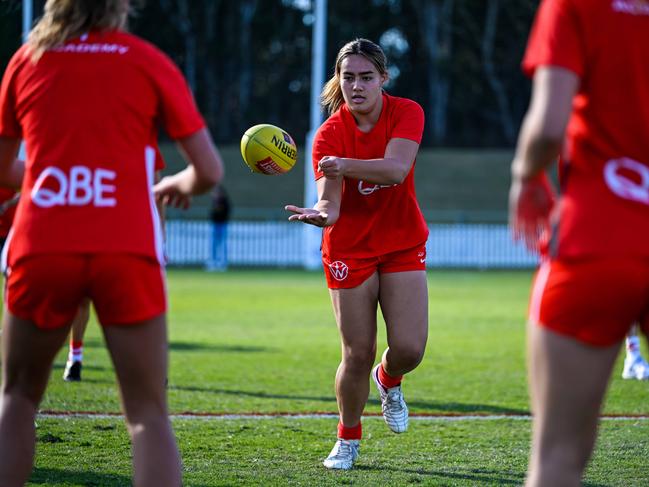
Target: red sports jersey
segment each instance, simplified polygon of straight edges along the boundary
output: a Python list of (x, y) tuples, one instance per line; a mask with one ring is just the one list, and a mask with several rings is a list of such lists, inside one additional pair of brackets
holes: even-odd
[[(426, 241), (428, 234), (428, 229), (418, 204), (415, 192), (414, 163), (403, 184), (388, 186), (377, 185), (345, 177), (339, 218), (335, 224), (325, 228), (322, 248), (323, 254), (335, 258), (368, 258), (414, 247)], [(387, 144), (392, 138), (402, 138), (421, 143), (424, 124), (424, 114), (422, 108), (414, 101), (384, 94), (382, 111), (378, 121), (368, 134), (358, 129), (354, 118), (345, 104), (320, 127), (314, 139), (312, 157), (316, 180), (324, 176), (317, 166), (319, 161), (326, 156), (333, 156), (366, 160), (384, 157)]]
[(573, 111), (567, 130), (566, 142), (560, 163), (561, 194), (559, 223), (551, 244), (550, 254), (557, 257), (611, 255), (609, 254), (649, 256), (649, 135), (649, 4), (632, 0), (545, 0), (541, 5), (532, 31), (523, 63), (523, 70), (531, 77), (538, 66), (558, 66), (576, 73), (580, 78), (580, 87), (573, 104)]
[(62, 252), (110, 252), (133, 253), (162, 259), (162, 241), (151, 188), (156, 164), (156, 142), (159, 123), (172, 138), (186, 137), (203, 128), (204, 124), (182, 75), (173, 62), (152, 45), (128, 33), (115, 31), (90, 33), (45, 53), (35, 65), (31, 60), (27, 45), (20, 48), (9, 63), (0, 88), (0, 136), (25, 138), (27, 158), (21, 198), (9, 248), (9, 264), (27, 255)]

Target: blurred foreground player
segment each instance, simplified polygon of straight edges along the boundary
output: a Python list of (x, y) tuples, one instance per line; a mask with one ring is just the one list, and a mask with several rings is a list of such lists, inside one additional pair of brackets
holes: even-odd
[[(9, 246), (2, 347), (2, 385), (0, 409), (0, 486), (21, 486), (28, 480), (33, 462), (35, 438), (34, 418), (48, 381), (54, 357), (65, 341), (72, 321), (83, 300), (88, 297), (94, 305), (117, 375), (128, 429), (132, 442), (134, 486), (177, 486), (181, 484), (180, 458), (167, 412), (165, 382), (167, 367), (166, 303), (160, 223), (153, 199), (178, 206), (187, 206), (191, 195), (207, 191), (222, 177), (222, 164), (182, 75), (172, 62), (155, 47), (124, 31), (130, 6), (128, 0), (47, 0), (43, 17), (34, 27), (27, 42), (11, 59), (0, 86), (0, 184), (23, 187)], [(159, 123), (181, 145), (190, 165), (185, 170), (165, 178), (153, 187), (156, 137)], [(21, 137), (26, 143), (27, 159), (23, 168), (13, 163)]]
[[(64, 370), (63, 377), (64, 381), (69, 382), (80, 382), (82, 378), (84, 343), (85, 334), (90, 316), (90, 299), (85, 298), (82, 302), (76, 315), (72, 322), (69, 343), (68, 356)], [(165, 166), (163, 157), (156, 144), (155, 174), (154, 181), (156, 184), (160, 179), (160, 173)], [(161, 202), (157, 200), (156, 205), (161, 224), (163, 239), (164, 241), (165, 213), (164, 206)]]
[[(599, 413), (612, 368), (625, 335), (636, 321), (647, 332), (649, 299), (649, 123), (649, 3), (631, 0), (545, 0), (540, 5), (523, 63), (524, 70), (533, 78), (532, 100), (521, 130), (512, 170), (512, 184), (510, 192), (510, 221), (515, 236), (524, 239), (528, 246), (541, 249), (545, 257), (536, 276), (531, 294), (528, 332), (530, 393), (534, 416), (532, 450), (526, 486), (578, 486), (595, 443)], [(543, 172), (559, 154), (560, 158), (559, 175), (562, 195), (558, 201)]]

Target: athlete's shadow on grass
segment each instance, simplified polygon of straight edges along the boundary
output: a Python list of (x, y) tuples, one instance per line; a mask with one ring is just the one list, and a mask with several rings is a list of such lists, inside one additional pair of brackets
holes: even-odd
[[(467, 414), (489, 414), (520, 415), (527, 416), (531, 413), (526, 409), (520, 409), (498, 406), (499, 405), (466, 403), (412, 400), (408, 401), (406, 397), (408, 405), (410, 409), (420, 409), (426, 411), (440, 411)], [(367, 402), (372, 403), (380, 404), (378, 400), (371, 400)]]
[[(196, 342), (173, 341), (168, 344), (169, 351), (191, 352), (193, 351), (200, 352), (204, 351), (228, 353), (255, 353), (272, 351), (271, 348), (259, 346), (233, 345), (208, 344)], [(84, 348), (105, 348), (105, 342), (101, 339), (92, 338), (84, 341)], [(86, 367), (84, 362), (84, 368)]]
[[(77, 471), (68, 469), (46, 468), (36, 467), (33, 472), (29, 482), (38, 485), (50, 485), (54, 484), (73, 485), (82, 485), (88, 487), (122, 487), (132, 485), (132, 478), (118, 474), (87, 472)], [(208, 484), (199, 484), (191, 482), (194, 487), (208, 487)]]
[[(495, 405), (448, 402), (448, 403), (431, 401), (411, 400), (413, 401), (406, 401), (411, 410), (417, 409), (420, 412), (426, 413), (431, 412), (448, 412), (464, 414), (492, 414), (515, 415), (530, 415), (528, 410), (503, 407)], [(251, 397), (261, 399), (284, 399), (294, 401), (312, 401), (329, 402), (335, 405), (337, 399), (333, 396), (314, 396), (271, 393), (262, 391), (250, 391), (242, 390), (213, 388), (194, 386), (187, 386), (176, 384), (170, 384), (169, 390), (175, 390), (193, 392), (211, 393), (221, 395), (226, 395), (246, 397)], [(366, 404), (380, 406), (380, 401), (375, 398), (370, 398)]]
[[(394, 472), (449, 479), (466, 481), (472, 485), (522, 485), (525, 478), (525, 473), (515, 472), (506, 472), (497, 470), (483, 469), (471, 469), (464, 472), (450, 472), (437, 470), (417, 469), (403, 469), (386, 466), (375, 466), (355, 465), (353, 470), (377, 471)], [(608, 484), (586, 482), (582, 484), (585, 487), (607, 487)]]
[(271, 348), (259, 346), (233, 345), (208, 344), (192, 342), (185, 342), (173, 341), (175, 342), (170, 342), (168, 346), (170, 351), (203, 351), (229, 353), (256, 353), (273, 351)]
[(39, 485), (50, 485), (54, 484), (111, 487), (111, 486), (120, 487), (131, 485), (131, 478), (123, 475), (106, 473), (88, 472), (79, 471), (68, 469), (49, 468), (35, 467), (28, 482)]
[[(203, 351), (229, 353), (256, 353), (273, 351), (273, 348), (258, 346), (236, 345), (231, 345), (209, 344), (194, 342), (173, 341), (168, 344), (169, 351), (191, 352), (194, 351), (201, 352)], [(105, 342), (101, 339), (92, 338), (84, 341), (84, 348), (105, 348)], [(91, 368), (91, 366), (87, 366), (84, 362), (84, 368)]]
[(522, 485), (525, 477), (524, 473), (503, 472), (503, 471), (483, 469), (471, 469), (465, 472), (450, 472), (437, 470), (397, 468), (386, 466), (375, 466), (355, 465), (353, 470), (358, 470), (401, 473), (408, 474), (457, 480), (461, 480), (469, 482), (473, 485), (478, 485), (475, 483), (483, 483), (486, 485)]

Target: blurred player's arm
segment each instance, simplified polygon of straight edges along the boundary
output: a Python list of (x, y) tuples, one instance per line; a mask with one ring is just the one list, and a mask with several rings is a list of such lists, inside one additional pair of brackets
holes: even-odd
[(313, 208), (303, 208), (292, 205), (285, 206), (286, 210), (293, 213), (288, 219), (291, 221), (299, 221), (321, 227), (333, 225), (337, 220), (339, 216), (342, 196), (342, 178), (333, 179), (322, 177), (316, 181), (318, 196), (318, 200)]
[(572, 101), (579, 87), (579, 77), (572, 71), (557, 67), (540, 67), (536, 70), (533, 80), (532, 98), (520, 132), (516, 151), (512, 166), (512, 177), (516, 179), (525, 180), (531, 179), (537, 176), (554, 161), (561, 151), (566, 129), (572, 110)]
[(18, 151), (20, 146), (20, 139), (0, 136), (0, 185), (17, 189), (21, 187), (24, 173), (24, 161), (17, 158)]
[(534, 74), (532, 96), (529, 108), (522, 125), (515, 154), (511, 168), (512, 179), (509, 195), (509, 223), (515, 239), (523, 240), (527, 247), (532, 250), (538, 250), (541, 243), (549, 234), (551, 213), (556, 199), (555, 192), (546, 175), (545, 169), (554, 162), (562, 149), (566, 128), (572, 112), (572, 102), (579, 86), (580, 79), (574, 72), (558, 67), (539, 67)]
[(328, 156), (322, 158), (319, 162), (318, 167), (324, 174), (326, 178), (336, 178), (344, 176), (355, 179), (361, 179), (369, 183), (384, 185), (400, 184), (404, 181), (411, 169), (418, 152), (419, 144), (414, 141), (402, 138), (393, 138), (388, 142), (383, 158), (366, 160)]
[(224, 172), (222, 158), (217, 150), (207, 129), (203, 128), (190, 136), (180, 139), (177, 142), (185, 159), (189, 166), (178, 173), (163, 178), (154, 187), (154, 193), (159, 201), (164, 204), (181, 208), (189, 208), (190, 196), (205, 193), (222, 180)]

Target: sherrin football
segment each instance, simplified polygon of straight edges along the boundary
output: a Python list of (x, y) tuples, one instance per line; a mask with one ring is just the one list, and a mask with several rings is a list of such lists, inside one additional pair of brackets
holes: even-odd
[(270, 124), (260, 124), (249, 128), (244, 134), (241, 140), (241, 153), (244, 161), (253, 172), (268, 175), (278, 175), (288, 172), (295, 165), (297, 158), (297, 147), (291, 136), (283, 130)]

